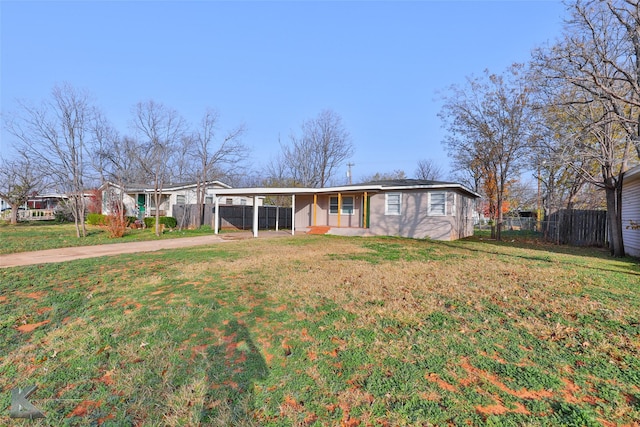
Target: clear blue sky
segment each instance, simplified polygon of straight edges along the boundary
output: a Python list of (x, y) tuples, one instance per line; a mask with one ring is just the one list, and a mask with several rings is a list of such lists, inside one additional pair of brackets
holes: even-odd
[[(128, 126), (133, 104), (152, 99), (178, 110), (189, 122), (197, 122), (207, 106), (220, 111), (224, 129), (244, 122), (249, 130), (242, 141), (252, 148), (252, 162), (256, 169), (281, 150), (277, 138), (287, 141), (291, 132), (298, 132), (301, 123), (328, 107), (341, 115), (355, 145), (353, 178), (400, 169), (412, 176), (419, 159), (434, 159), (447, 171), (449, 162), (441, 142), (445, 133), (437, 116), (441, 105), (438, 93), (452, 84), (463, 83), (465, 76), (482, 73), (485, 68), (499, 73), (512, 63), (527, 61), (533, 48), (559, 36), (565, 11), (560, 1), (430, 1), (394, 2), (334, 1), (317, 2), (303, 1), (273, 2), (160, 1), (42, 2), (1, 0), (1, 55), (1, 112), (16, 111), (16, 99), (38, 101), (48, 96), (55, 83), (68, 82), (93, 94), (96, 102), (122, 134), (130, 133)], [(0, 152), (10, 152), (13, 138), (2, 131)]]

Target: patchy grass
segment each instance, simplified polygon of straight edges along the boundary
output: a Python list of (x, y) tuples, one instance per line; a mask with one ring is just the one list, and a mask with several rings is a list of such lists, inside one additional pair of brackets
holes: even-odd
[(156, 236), (153, 229), (128, 229), (122, 238), (110, 238), (106, 229), (102, 227), (87, 225), (87, 238), (77, 238), (74, 224), (62, 224), (40, 221), (26, 222), (13, 225), (0, 221), (0, 254), (7, 254), (11, 253), (79, 246), (152, 240), (203, 235), (213, 233), (210, 229), (205, 228), (200, 230), (165, 231), (161, 237)]
[[(467, 425), (592, 426), (637, 425), (640, 421), (640, 266), (632, 259), (609, 259), (604, 251), (551, 246), (538, 242), (490, 242), (477, 239), (446, 243), (390, 238), (344, 238), (332, 236), (301, 236), (293, 238), (231, 242), (222, 245), (117, 257), (0, 270), (2, 293), (0, 299), (0, 407), (8, 407), (12, 387), (35, 383), (40, 387), (29, 399), (48, 416), (29, 425), (211, 425), (266, 426)], [(6, 412), (0, 414), (0, 424), (11, 424)]]

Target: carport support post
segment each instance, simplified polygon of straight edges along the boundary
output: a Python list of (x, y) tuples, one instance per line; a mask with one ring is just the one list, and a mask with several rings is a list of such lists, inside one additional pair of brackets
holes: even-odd
[(275, 225), (275, 231), (277, 232), (279, 229), (279, 206), (280, 205), (276, 206), (276, 210)]
[(292, 205), (291, 210), (292, 208), (291, 217), (291, 234), (294, 235), (295, 233), (295, 194), (293, 194), (292, 197)]
[(313, 221), (312, 225), (315, 226), (317, 225), (317, 221), (316, 223), (317, 217), (317, 194), (314, 194), (313, 209)]
[(214, 214), (214, 220), (213, 218), (214, 224), (214, 234), (218, 235), (219, 231), (219, 198), (214, 194), (215, 203)]
[(258, 215), (259, 211), (258, 206), (258, 197), (257, 195), (253, 197), (253, 237), (256, 238), (258, 237)]

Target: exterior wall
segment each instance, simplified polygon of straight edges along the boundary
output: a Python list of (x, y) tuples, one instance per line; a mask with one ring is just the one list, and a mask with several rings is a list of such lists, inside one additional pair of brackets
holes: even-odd
[[(472, 215), (473, 209), (473, 200), (454, 191), (446, 191), (445, 215), (429, 215), (429, 191), (414, 190), (394, 191), (388, 193), (401, 193), (401, 215), (395, 215), (385, 214), (386, 197), (384, 192), (376, 194), (371, 197), (370, 220), (370, 229), (373, 234), (407, 237), (412, 238), (428, 238), (436, 240), (452, 240), (473, 235), (473, 229)], [(442, 192), (433, 190), (436, 193)]]
[[(313, 226), (313, 208), (314, 200), (313, 196), (304, 195), (296, 197), (296, 215), (295, 219), (296, 229), (304, 230), (308, 227)], [(323, 226), (338, 227), (338, 214), (333, 214), (329, 213), (330, 197), (337, 197), (337, 194), (327, 195), (322, 194), (317, 196), (316, 215), (316, 226)], [(363, 227), (363, 213), (362, 208), (363, 198), (363, 194), (343, 194), (342, 197), (354, 197), (353, 213), (351, 215), (343, 214), (339, 214), (340, 227)]]
[[(114, 187), (109, 187), (102, 192), (102, 214), (108, 215), (111, 214), (111, 203), (115, 202), (119, 196), (121, 189)], [(135, 195), (124, 194), (123, 198), (123, 202), (125, 210), (125, 216), (137, 216), (137, 205), (135, 199)]]
[(296, 196), (295, 201), (295, 230), (305, 231), (307, 227), (313, 226), (313, 196), (303, 195), (305, 196)]
[(632, 229), (630, 226), (632, 221), (635, 223), (640, 223), (640, 173), (636, 173), (629, 179), (624, 178), (622, 193), (622, 205), (621, 209), (622, 213), (623, 238), (624, 246), (626, 254), (631, 256), (640, 257), (640, 229)]

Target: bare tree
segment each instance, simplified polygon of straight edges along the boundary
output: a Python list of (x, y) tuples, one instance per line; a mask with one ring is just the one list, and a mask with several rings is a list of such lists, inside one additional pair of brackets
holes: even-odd
[(75, 222), (77, 237), (86, 236), (85, 217), (86, 206), (84, 194), (84, 182), (87, 175), (86, 152), (91, 135), (91, 123), (95, 117), (95, 112), (87, 92), (76, 89), (67, 83), (53, 87), (51, 99), (44, 102), (38, 108), (22, 103), (21, 110), (16, 119), (11, 122), (8, 129), (21, 140), (30, 158), (36, 159), (56, 187), (66, 194)]
[(510, 180), (518, 174), (526, 158), (524, 155), (531, 138), (529, 120), (531, 115), (528, 91), (521, 76), (522, 65), (514, 64), (503, 75), (491, 74), (486, 70), (484, 78), (469, 78), (465, 86), (452, 86), (439, 115), (444, 122), (449, 134), (444, 141), (450, 156), (460, 160), (459, 166), (474, 172), (481, 171), (480, 176), (485, 195), (489, 201), (491, 218), (496, 222), (495, 238), (500, 239), (503, 214), (503, 204)]
[(315, 119), (306, 121), (301, 125), (301, 136), (291, 134), (290, 139), (290, 145), (282, 146), (283, 160), (288, 169), (291, 176), (297, 184), (306, 187), (325, 187), (334, 175), (338, 167), (354, 154), (354, 148), (349, 134), (344, 125), (340, 116), (332, 110), (322, 110)]
[(140, 166), (152, 182), (154, 189), (155, 219), (155, 234), (160, 237), (160, 208), (162, 200), (162, 191), (170, 176), (170, 170), (171, 158), (174, 153), (178, 143), (184, 135), (186, 130), (185, 122), (177, 112), (152, 100), (144, 102), (139, 102), (134, 108), (133, 126), (138, 135), (140, 143), (137, 155)]
[(42, 187), (44, 183), (44, 178), (38, 165), (25, 154), (21, 154), (15, 159), (11, 160), (3, 159), (0, 163), (0, 197), (6, 201), (11, 207), (11, 217), (10, 222), (15, 225), (18, 221), (18, 208), (28, 201), (29, 196), (39, 191)]
[(226, 132), (223, 136), (219, 138), (219, 113), (212, 109), (206, 109), (198, 128), (192, 137), (193, 147), (192, 153), (197, 166), (197, 186), (198, 224), (204, 225), (204, 210), (207, 182), (216, 179), (220, 179), (226, 176), (230, 176), (234, 173), (234, 169), (240, 168), (242, 162), (248, 157), (248, 148), (241, 142), (241, 138), (245, 131), (245, 125), (240, 125)]
[(441, 167), (436, 162), (431, 159), (424, 159), (418, 161), (417, 167), (415, 171), (415, 175), (416, 179), (436, 181), (442, 179), (443, 171)]
[(124, 201), (125, 189), (130, 184), (143, 181), (137, 161), (138, 145), (135, 140), (129, 137), (121, 137), (118, 132), (105, 121), (99, 122), (100, 129), (95, 133), (99, 135), (98, 142), (94, 147), (95, 163), (100, 164), (100, 175), (103, 183), (108, 181), (120, 187), (116, 190), (108, 186), (103, 198), (103, 203), (114, 216), (124, 216), (126, 212)]
[(640, 152), (640, 53), (640, 9), (637, 1), (625, 0), (608, 0), (604, 1), (576, 1), (570, 5), (571, 20), (567, 22), (563, 38), (552, 46), (535, 50), (532, 64), (534, 75), (539, 90), (548, 93), (552, 91), (566, 95), (553, 105), (571, 119), (567, 124), (573, 136), (563, 142), (571, 146), (574, 157), (566, 160), (586, 181), (605, 189), (611, 253), (615, 256), (624, 256), (621, 215), (622, 179), (631, 162), (637, 162)]

